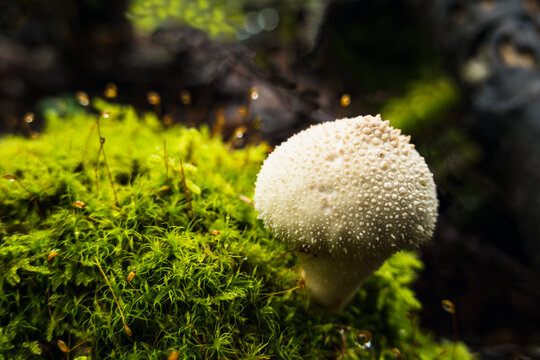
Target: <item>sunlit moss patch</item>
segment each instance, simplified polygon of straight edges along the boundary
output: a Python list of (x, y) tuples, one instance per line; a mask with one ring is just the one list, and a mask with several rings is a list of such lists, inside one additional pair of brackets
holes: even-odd
[(376, 359), (411, 358), (430, 359), (467, 359), (471, 357), (463, 344), (437, 343), (418, 327), (417, 311), (421, 306), (409, 287), (422, 265), (415, 254), (403, 252), (395, 255), (365, 283), (349, 306), (339, 312), (329, 312), (312, 303), (306, 291), (299, 285), (296, 257), (260, 225), (250, 201), (256, 175), (269, 149), (266, 145), (250, 145), (241, 150), (233, 149), (206, 128), (190, 129), (179, 126), (166, 129), (153, 114), (139, 118), (132, 108), (99, 104), (101, 115), (78, 111), (62, 116), (55, 110), (47, 111), (47, 130), (33, 139), (11, 136), (0, 139), (0, 248), (0, 358), (34, 358), (143, 359)]

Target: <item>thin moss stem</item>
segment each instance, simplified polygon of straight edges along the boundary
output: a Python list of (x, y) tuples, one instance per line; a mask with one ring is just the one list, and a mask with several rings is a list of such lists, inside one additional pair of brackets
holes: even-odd
[(36, 198), (36, 195), (32, 193), (29, 189), (24, 186), (16, 176), (9, 174), (7, 174), (3, 176), (3, 178), (9, 181), (15, 181), (24, 191), (30, 195), (30, 199), (32, 202), (42, 222), (45, 218), (39, 206), (39, 204)]
[[(97, 119), (97, 125), (98, 135), (100, 139), (100, 148), (98, 152), (98, 157), (96, 165), (96, 181), (98, 182), (99, 177), (98, 175), (99, 159), (101, 151), (103, 154), (104, 161), (108, 176), (114, 194), (115, 202), (115, 206), (119, 207), (118, 199), (115, 187), (110, 168), (108, 164), (104, 146), (105, 142), (105, 138), (102, 136), (100, 126), (100, 117), (105, 115), (99, 115)], [(110, 116), (107, 113), (106, 117)]]
[(166, 139), (165, 138), (163, 142), (164, 148), (164, 161), (165, 169), (166, 181), (167, 185), (169, 188), (170, 190), (170, 184), (168, 168), (168, 160), (166, 143)]
[(260, 293), (256, 295), (263, 296), (270, 296), (291, 292), (298, 289), (303, 289), (305, 286), (305, 281), (302, 279), (298, 278), (297, 281), (300, 284), (290, 289), (289, 289), (271, 293)]
[(103, 270), (101, 266), (97, 257), (98, 256), (94, 256), (94, 259), (101, 273), (105, 279), (106, 282), (110, 289), (117, 306), (120, 313), (121, 317), (124, 327), (124, 331), (125, 331), (127, 335), (131, 337), (132, 335), (131, 329), (127, 326), (123, 312), (121, 308), (118, 300), (110, 283), (107, 276)]
[[(103, 147), (104, 141), (101, 141), (101, 136), (100, 139), (100, 145), (97, 156), (96, 163), (95, 171), (96, 185), (96, 191), (99, 195), (99, 161), (101, 153), (103, 149)], [(99, 117), (98, 119), (98, 125), (99, 123)]]
[(193, 210), (191, 202), (190, 194), (188, 189), (183, 165), (183, 160), (180, 158), (181, 173), (183, 185), (188, 206), (188, 210), (190, 218), (191, 220), (194, 217)]

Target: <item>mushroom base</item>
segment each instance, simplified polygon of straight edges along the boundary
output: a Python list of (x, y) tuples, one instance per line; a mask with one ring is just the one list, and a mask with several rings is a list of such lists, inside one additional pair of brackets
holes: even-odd
[(299, 259), (302, 269), (302, 276), (305, 281), (306, 287), (317, 302), (324, 306), (332, 309), (339, 310), (351, 300), (359, 286), (376, 270), (383, 264), (385, 258), (371, 259), (368, 263), (364, 259), (360, 259), (352, 257), (333, 257), (329, 255), (320, 254), (317, 256), (306, 254), (300, 254)]

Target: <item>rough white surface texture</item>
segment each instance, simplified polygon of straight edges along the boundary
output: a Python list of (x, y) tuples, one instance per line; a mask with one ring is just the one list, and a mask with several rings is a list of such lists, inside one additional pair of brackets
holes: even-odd
[(330, 307), (339, 308), (346, 304), (363, 281), (397, 250), (415, 248), (431, 238), (436, 223), (438, 202), (433, 177), (424, 160), (409, 142), (410, 137), (402, 135), (377, 115), (338, 120), (313, 126), (293, 136), (276, 148), (265, 161), (257, 178), (254, 199), (256, 208), (266, 227), (293, 249), (298, 249), (306, 286), (318, 302)]

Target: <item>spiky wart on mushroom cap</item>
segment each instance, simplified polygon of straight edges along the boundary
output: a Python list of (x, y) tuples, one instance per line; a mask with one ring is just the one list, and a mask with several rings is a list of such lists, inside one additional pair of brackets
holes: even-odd
[(370, 253), (387, 256), (399, 250), (414, 248), (431, 238), (436, 222), (438, 202), (433, 177), (424, 160), (409, 142), (411, 136), (404, 136), (377, 115), (337, 120), (313, 126), (293, 136), (274, 150), (265, 161), (257, 178), (254, 200), (256, 209), (265, 225), (292, 248), (309, 246), (312, 251), (339, 258), (343, 257), (364, 258)]

